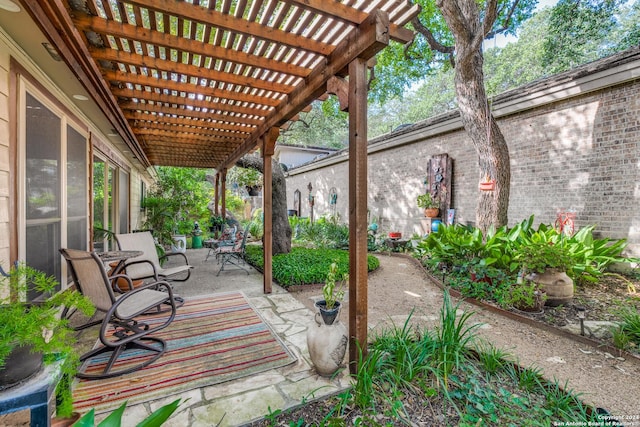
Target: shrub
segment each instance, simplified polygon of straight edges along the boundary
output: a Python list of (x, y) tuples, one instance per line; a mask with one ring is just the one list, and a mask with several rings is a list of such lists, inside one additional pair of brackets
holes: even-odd
[[(349, 256), (348, 251), (333, 249), (317, 249), (298, 247), (294, 247), (289, 254), (278, 254), (273, 257), (273, 278), (277, 283), (286, 288), (295, 285), (303, 285), (324, 283), (328, 269), (332, 263), (336, 262), (338, 268), (336, 274), (341, 277), (349, 272)], [(263, 260), (263, 251), (261, 246), (253, 245), (246, 245), (246, 258), (249, 263), (261, 269), (264, 267)], [(379, 267), (379, 259), (369, 254), (367, 258), (368, 271), (372, 271)]]

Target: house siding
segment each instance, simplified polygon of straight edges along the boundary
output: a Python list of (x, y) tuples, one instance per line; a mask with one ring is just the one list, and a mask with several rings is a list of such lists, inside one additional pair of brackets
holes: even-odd
[(10, 256), (9, 223), (10, 219), (9, 204), (10, 187), (9, 178), (10, 169), (9, 158), (9, 67), (10, 57), (5, 45), (0, 41), (0, 265), (8, 269)]
[[(69, 111), (76, 118), (72, 121), (77, 121), (91, 133), (96, 135), (99, 140), (106, 141), (106, 145), (116, 158), (116, 163), (130, 173), (130, 228), (135, 228), (140, 222), (140, 198), (139, 193), (140, 181), (146, 173), (135, 168), (132, 162), (109, 141), (108, 137), (97, 130), (97, 126), (88, 119), (78, 107), (47, 77), (46, 73), (35, 65), (6, 33), (0, 27), (0, 264), (3, 268), (7, 269), (13, 260), (12, 256), (10, 236), (10, 229), (17, 219), (12, 217), (10, 210), (10, 198), (16, 190), (11, 188), (10, 176), (11, 172), (9, 140), (10, 140), (9, 124), (10, 68), (10, 63), (12, 59), (16, 60), (58, 103)], [(15, 247), (13, 254), (19, 251)], [(152, 179), (147, 175), (147, 180)]]
[[(598, 74), (576, 77), (568, 90), (566, 79), (557, 82), (552, 78), (537, 84), (544, 87), (544, 94), (533, 98), (531, 91), (512, 94), (501, 104), (498, 100), (494, 103), (499, 125), (508, 144), (511, 162), (511, 189), (508, 216), (510, 226), (534, 214), (536, 223), (553, 223), (559, 209), (576, 209), (576, 226), (596, 225), (596, 235), (616, 239), (627, 238), (630, 243), (628, 253), (640, 255), (640, 71), (640, 57), (619, 67), (616, 63)], [(456, 209), (456, 223), (473, 224), (479, 195), (478, 184), (481, 179), (475, 149), (456, 118), (445, 117), (440, 120), (428, 120), (399, 135), (390, 135), (370, 142), (368, 161), (369, 178), (368, 205), (371, 217), (378, 219), (382, 233), (398, 230), (408, 236), (414, 233), (424, 234), (427, 230), (421, 211), (414, 202), (418, 194), (424, 193), (428, 158), (446, 152), (453, 161), (452, 190), (452, 207)], [(308, 182), (312, 184), (315, 197), (315, 216), (331, 213), (328, 201), (329, 189), (335, 186), (339, 195), (336, 211), (346, 222), (348, 210), (348, 160), (346, 152), (288, 172), (287, 194), (289, 205), (293, 205), (293, 192), (299, 188), (303, 195), (302, 216), (308, 216), (309, 208), (306, 200)]]

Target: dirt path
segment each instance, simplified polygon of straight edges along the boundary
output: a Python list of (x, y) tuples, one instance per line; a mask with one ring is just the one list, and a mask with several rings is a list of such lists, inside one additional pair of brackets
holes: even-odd
[[(477, 312), (471, 320), (484, 324), (479, 328), (479, 334), (496, 346), (508, 351), (523, 366), (533, 365), (542, 369), (545, 377), (549, 379), (558, 379), (562, 385), (568, 380), (568, 388), (582, 394), (582, 399), (586, 402), (605, 409), (618, 416), (622, 424), (640, 426), (640, 363), (637, 359), (619, 360), (598, 349), (465, 303), (465, 309)], [(397, 325), (402, 325), (410, 312), (414, 308), (413, 320), (430, 325), (437, 321), (442, 301), (442, 292), (427, 276), (417, 261), (407, 257), (379, 255), (381, 267), (369, 276), (368, 309), (368, 323), (374, 331), (393, 321)], [(292, 294), (300, 301), (313, 310), (314, 298), (321, 298), (320, 287)], [(348, 326), (348, 300), (339, 317)]]

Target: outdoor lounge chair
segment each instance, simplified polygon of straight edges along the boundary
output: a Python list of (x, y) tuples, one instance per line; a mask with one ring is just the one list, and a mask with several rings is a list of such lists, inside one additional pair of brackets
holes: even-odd
[[(177, 252), (175, 253), (168, 253), (159, 259), (153, 237), (149, 231), (124, 234), (116, 234), (116, 238), (120, 250), (136, 250), (144, 252), (140, 256), (128, 259), (124, 265), (125, 272), (133, 280), (154, 278), (152, 279), (156, 281), (162, 280), (171, 281), (185, 281), (189, 279), (192, 267), (189, 263), (185, 254)], [(161, 267), (161, 261), (171, 256), (178, 256), (184, 258), (184, 265), (180, 265), (167, 268)]]
[[(110, 284), (113, 278), (122, 277), (129, 281), (132, 287), (131, 279), (126, 274), (109, 277), (102, 262), (95, 252), (70, 249), (59, 249), (66, 260), (74, 282), (78, 290), (92, 301), (98, 311), (106, 313), (101, 323), (99, 338), (102, 345), (82, 355), (80, 360), (84, 361), (105, 353), (108, 353), (108, 362), (101, 372), (87, 372), (85, 366), (81, 367), (76, 375), (81, 378), (93, 379), (108, 378), (136, 371), (152, 363), (164, 354), (166, 347), (165, 340), (150, 335), (168, 326), (175, 318), (176, 306), (171, 287), (166, 281), (151, 283), (122, 294), (115, 294)], [(171, 307), (165, 318), (152, 326), (136, 319), (139, 315), (167, 305)], [(126, 360), (121, 369), (117, 368), (118, 360)], [(128, 349), (136, 356), (126, 355)]]
[(225, 265), (234, 265), (239, 268), (244, 270), (249, 276), (249, 271), (244, 258), (245, 256), (245, 249), (249, 226), (252, 223), (248, 223), (245, 228), (241, 239), (236, 241), (234, 245), (219, 246), (216, 250), (216, 256), (218, 257), (221, 267), (216, 275), (219, 276), (220, 272), (224, 271)]

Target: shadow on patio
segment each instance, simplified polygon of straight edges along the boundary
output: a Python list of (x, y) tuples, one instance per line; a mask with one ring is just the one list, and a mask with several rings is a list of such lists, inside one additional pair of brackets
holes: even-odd
[[(318, 376), (311, 365), (306, 344), (306, 328), (313, 320), (313, 313), (276, 284), (269, 296), (263, 293), (263, 275), (251, 267), (249, 274), (232, 266), (216, 276), (220, 267), (213, 256), (205, 261), (208, 249), (187, 250), (190, 264), (194, 266), (190, 280), (173, 284), (175, 293), (187, 299), (211, 296), (215, 294), (242, 291), (254, 308), (297, 359), (294, 363), (247, 376), (172, 394), (170, 390), (161, 398), (141, 403), (128, 405), (122, 425), (135, 425), (155, 410), (179, 397), (186, 401), (165, 425), (170, 426), (237, 426), (263, 417), (271, 411), (293, 407), (306, 400), (337, 392), (350, 384), (346, 369), (332, 380)], [(81, 336), (82, 353), (95, 343), (97, 332), (93, 327)], [(119, 380), (133, 382), (135, 373), (118, 377)], [(97, 420), (104, 418), (109, 412), (97, 416)], [(79, 412), (87, 412), (84, 407)], [(100, 403), (108, 403), (106, 399)]]

